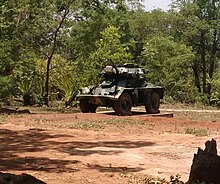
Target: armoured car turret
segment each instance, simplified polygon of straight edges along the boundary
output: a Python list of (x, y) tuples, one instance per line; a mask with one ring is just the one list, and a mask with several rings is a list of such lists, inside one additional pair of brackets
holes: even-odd
[(79, 102), (80, 109), (84, 113), (89, 113), (87, 112), (95, 113), (98, 106), (111, 107), (113, 108), (117, 115), (121, 115), (123, 116), (127, 115), (131, 115), (131, 108), (134, 106), (145, 106), (146, 112), (154, 114), (159, 112), (160, 103), (160, 99), (163, 99), (164, 93), (164, 88), (160, 86), (156, 86), (152, 84), (146, 82), (143, 76), (144, 72), (141, 68), (133, 64), (123, 64), (125, 65), (113, 66), (106, 66), (101, 73), (104, 80), (97, 86), (90, 86), (82, 88), (76, 98)]

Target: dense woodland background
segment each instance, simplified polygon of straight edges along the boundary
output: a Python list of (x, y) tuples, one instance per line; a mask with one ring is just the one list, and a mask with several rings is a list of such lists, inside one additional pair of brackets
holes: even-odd
[(11, 99), (23, 99), (25, 105), (33, 104), (48, 105), (54, 100), (60, 100), (68, 102), (80, 87), (99, 82), (98, 74), (105, 64), (133, 63), (138, 64), (145, 69), (147, 81), (166, 87), (165, 101), (170, 102), (196, 103), (220, 106), (220, 0), (173, 0), (170, 10), (166, 12), (159, 9), (154, 10), (150, 12), (146, 12), (141, 2), (137, 0), (39, 0), (1, 0), (0, 5), (0, 104), (10, 104)]

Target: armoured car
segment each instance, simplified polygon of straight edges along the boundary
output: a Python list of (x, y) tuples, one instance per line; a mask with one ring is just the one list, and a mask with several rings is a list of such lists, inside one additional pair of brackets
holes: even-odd
[(144, 75), (144, 70), (137, 66), (133, 64), (116, 65), (108, 65), (102, 70), (100, 74), (103, 79), (103, 81), (97, 86), (92, 85), (87, 87), (82, 88), (76, 98), (79, 102), (80, 109), (84, 113), (95, 113), (98, 106), (112, 107), (116, 114), (124, 116), (131, 115), (131, 108), (135, 106), (145, 106), (146, 112), (154, 114), (159, 113), (160, 101), (164, 95), (164, 87), (154, 85), (150, 83), (146, 82)]

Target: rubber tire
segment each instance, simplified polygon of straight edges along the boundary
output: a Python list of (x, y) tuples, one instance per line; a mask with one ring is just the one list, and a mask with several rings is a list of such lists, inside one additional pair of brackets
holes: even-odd
[(80, 100), (79, 105), (81, 112), (85, 113), (89, 113), (90, 112), (89, 109), (89, 104), (87, 100)]
[(131, 115), (132, 101), (131, 96), (127, 93), (123, 93), (119, 98), (119, 100), (114, 103), (114, 107), (113, 108), (117, 115), (125, 116), (127, 115)]
[(98, 106), (94, 104), (88, 103), (88, 101), (86, 100), (80, 100), (79, 107), (80, 105), (81, 112), (86, 113), (90, 113), (88, 112), (95, 113), (96, 113), (96, 110)]
[(161, 112), (159, 111), (160, 103), (160, 97), (158, 93), (154, 92), (152, 92), (151, 99), (151, 104), (149, 105), (145, 105), (146, 112), (150, 114), (155, 114)]
[(94, 113), (96, 113), (96, 110), (98, 106), (94, 104), (91, 104), (90, 102), (89, 107), (89, 112)]

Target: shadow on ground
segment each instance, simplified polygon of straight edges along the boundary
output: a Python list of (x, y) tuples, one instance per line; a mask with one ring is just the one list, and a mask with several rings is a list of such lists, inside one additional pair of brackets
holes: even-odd
[[(28, 170), (38, 171), (53, 172), (72, 172), (76, 171), (73, 167), (74, 164), (80, 163), (80, 161), (73, 159), (74, 160), (60, 159), (54, 159), (54, 155), (50, 153), (53, 158), (49, 158), (49, 156), (45, 156), (45, 151), (49, 150), (59, 154), (62, 158), (62, 153), (69, 154), (69, 156), (87, 156), (92, 154), (107, 155), (113, 155), (118, 154), (123, 152), (123, 149), (128, 149), (151, 146), (155, 143), (147, 141), (81, 141), (74, 141), (75, 136), (66, 134), (51, 134), (47, 131), (35, 129), (25, 130), (17, 130), (19, 131), (4, 129), (0, 129), (0, 171), (17, 170), (23, 171)], [(103, 167), (96, 165), (88, 168), (92, 169), (96, 169), (102, 172), (106, 171), (114, 171), (125, 170), (129, 172), (135, 172), (140, 170), (140, 168), (128, 168), (122, 167), (118, 168), (114, 167), (110, 169), (107, 167)], [(25, 156), (27, 155), (33, 155), (31, 156)]]
[(145, 170), (139, 167), (116, 167), (111, 165), (107, 166), (103, 166), (96, 164), (94, 165), (88, 165), (88, 168), (97, 170), (101, 172), (138, 172), (143, 170)]
[[(153, 142), (143, 141), (108, 141), (86, 142), (74, 141), (72, 142), (66, 142), (62, 147), (61, 145), (60, 151), (67, 153), (71, 155), (87, 156), (92, 154), (107, 155), (113, 155), (118, 154), (123, 152), (123, 149), (129, 149), (133, 148), (146, 147), (154, 145), (154, 143)], [(103, 150), (103, 146), (105, 148), (110, 148), (111, 150)], [(116, 148), (113, 151), (112, 149)]]
[[(108, 111), (110, 112), (106, 111), (102, 112), (103, 111), (99, 111), (100, 114), (104, 114), (108, 115), (119, 116), (113, 111)], [(132, 111), (132, 114), (130, 115), (151, 115), (146, 113), (147, 112), (139, 111)]]
[[(49, 172), (61, 172), (72, 171), (74, 170), (68, 167), (69, 164), (75, 164), (79, 162), (75, 160), (64, 160), (54, 159), (43, 157), (43, 151), (50, 149), (57, 145), (59, 147), (61, 143), (54, 141), (47, 140), (49, 139), (61, 137), (65, 138), (65, 135), (59, 135), (61, 134), (53, 135), (49, 135), (47, 132), (39, 130), (26, 130), (14, 131), (6, 129), (0, 129), (0, 171), (17, 170), (32, 170), (36, 171), (39, 170)], [(28, 157), (24, 156), (24, 157), (18, 156), (29, 152), (38, 155), (33, 157)]]

